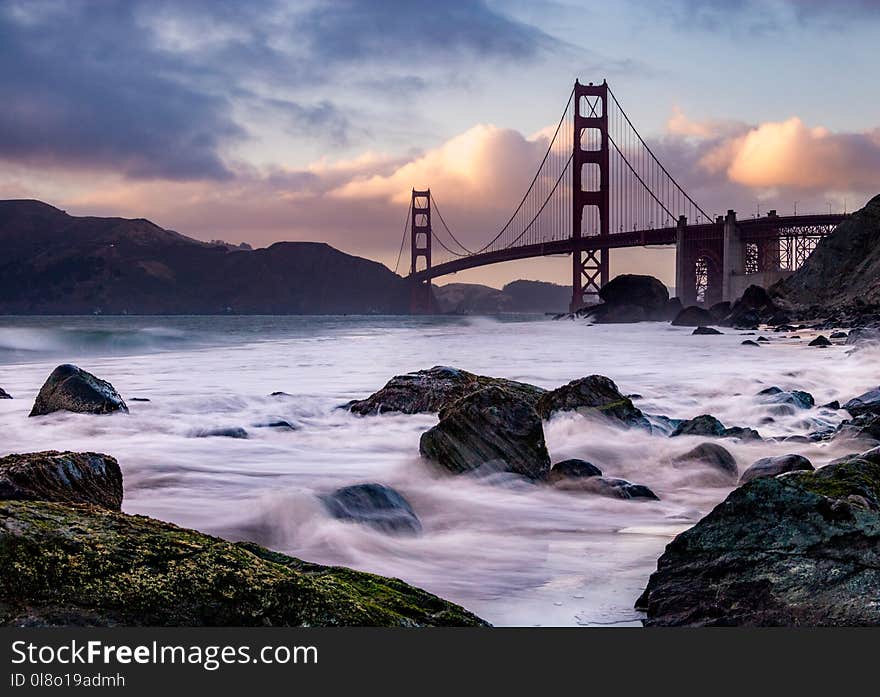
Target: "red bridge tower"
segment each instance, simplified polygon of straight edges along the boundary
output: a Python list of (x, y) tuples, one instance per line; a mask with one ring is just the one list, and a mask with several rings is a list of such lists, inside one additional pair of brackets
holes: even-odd
[(570, 310), (574, 312), (590, 302), (598, 301), (598, 291), (609, 281), (608, 248), (603, 244), (597, 245), (591, 238), (608, 236), (610, 203), (609, 174), (608, 87), (605, 81), (600, 85), (582, 85), (576, 80), (574, 88), (574, 129), (572, 171), (572, 237), (574, 242), (573, 263), (573, 291)]
[[(432, 230), (431, 213), (431, 198), (430, 189), (421, 191), (413, 189), (411, 203), (411, 266), (410, 275), (412, 279), (418, 271), (429, 270), (431, 265)], [(430, 277), (424, 280), (411, 280), (410, 310), (411, 314), (432, 314), (434, 310), (433, 295)]]

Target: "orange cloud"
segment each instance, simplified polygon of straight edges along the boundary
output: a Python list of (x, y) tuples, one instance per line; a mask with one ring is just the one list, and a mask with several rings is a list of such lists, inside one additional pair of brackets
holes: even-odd
[(800, 189), (826, 189), (834, 191), (875, 191), (880, 185), (880, 141), (876, 131), (867, 133), (835, 133), (823, 127), (809, 127), (797, 116), (782, 122), (768, 122), (752, 128), (745, 134), (722, 140), (701, 158), (700, 163), (709, 172), (724, 171), (732, 182), (755, 188), (769, 188), (784, 187)]

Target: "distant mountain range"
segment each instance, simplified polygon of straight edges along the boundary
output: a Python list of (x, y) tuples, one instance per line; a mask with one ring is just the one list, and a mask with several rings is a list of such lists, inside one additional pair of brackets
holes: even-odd
[(540, 281), (517, 280), (506, 285), (500, 290), (480, 284), (454, 283), (435, 287), (434, 291), (438, 309), (445, 313), (468, 314), (535, 313), (554, 312), (564, 312), (568, 310), (572, 292), (571, 287)]
[(256, 250), (219, 243), (205, 243), (162, 228), (145, 219), (74, 217), (50, 205), (34, 200), (0, 200), (0, 314), (207, 314), (230, 313), (253, 314), (399, 314), (408, 312), (409, 295), (407, 282), (379, 263), (340, 252), (326, 244), (309, 242), (281, 242)]

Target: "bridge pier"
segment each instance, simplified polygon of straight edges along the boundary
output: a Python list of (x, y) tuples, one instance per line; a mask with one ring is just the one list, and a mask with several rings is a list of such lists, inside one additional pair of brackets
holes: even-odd
[(421, 270), (431, 270), (432, 244), (431, 197), (430, 189), (424, 190), (412, 189), (411, 200), (411, 265), (410, 314), (434, 314), (434, 299), (430, 278), (423, 280), (415, 280), (415, 274)]
[(722, 279), (721, 300), (732, 302), (738, 298), (740, 294), (736, 277), (744, 276), (744, 263), (745, 259), (744, 248), (739, 228), (737, 224), (736, 213), (731, 208), (724, 219), (722, 269)]
[(678, 218), (676, 230), (676, 256), (675, 279), (675, 289), (676, 295), (684, 307), (695, 305), (697, 301), (697, 294), (695, 272), (695, 264), (687, 242), (687, 217), (682, 215)]

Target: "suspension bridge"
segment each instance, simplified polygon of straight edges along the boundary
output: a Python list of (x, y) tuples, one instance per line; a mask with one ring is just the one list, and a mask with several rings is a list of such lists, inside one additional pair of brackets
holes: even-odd
[(847, 215), (834, 213), (782, 216), (771, 210), (766, 216), (738, 220), (734, 210), (713, 218), (683, 189), (641, 137), (606, 82), (586, 85), (576, 81), (545, 153), (517, 207), (480, 248), (464, 246), (442, 216), (429, 189), (413, 190), (398, 263), (408, 236), (410, 241), (411, 312), (433, 313), (432, 279), (464, 270), (514, 260), (564, 254), (572, 256), (572, 312), (598, 300), (598, 292), (609, 279), (609, 259), (612, 248), (676, 246), (676, 294), (685, 306), (736, 299), (749, 284), (769, 285), (801, 265), (822, 236), (829, 234)]

